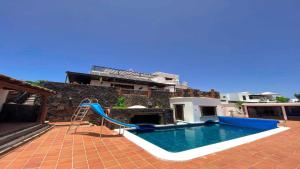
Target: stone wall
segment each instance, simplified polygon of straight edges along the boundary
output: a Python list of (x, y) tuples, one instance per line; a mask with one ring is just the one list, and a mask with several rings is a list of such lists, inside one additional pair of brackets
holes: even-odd
[[(149, 109), (149, 108), (147, 109), (111, 109), (109, 115), (112, 118), (125, 123), (131, 123), (131, 118), (132, 118), (137, 115), (157, 115), (160, 117), (160, 121), (159, 124), (174, 124), (173, 111), (172, 109), (161, 109), (155, 108)], [(110, 128), (110, 129), (114, 129), (118, 127), (118, 126), (115, 125), (110, 123), (106, 123), (104, 124)]]
[(117, 102), (118, 97), (122, 96), (125, 97), (126, 102), (126, 106), (141, 105), (152, 108), (158, 107), (159, 108), (169, 108), (169, 92), (152, 92), (149, 96), (143, 95), (127, 94), (123, 94), (118, 89), (110, 87), (105, 87), (85, 85), (73, 84), (60, 83), (54, 82), (44, 82), (43, 86), (49, 89), (53, 90), (57, 92), (57, 94), (49, 97), (48, 112), (47, 120), (52, 121), (70, 121), (71, 116), (78, 105), (84, 98), (97, 98), (102, 106), (106, 108), (112, 108)]
[[(166, 109), (170, 108), (169, 97), (197, 97), (201, 96), (218, 98), (219, 94), (213, 90), (208, 92), (204, 92), (199, 90), (191, 89), (181, 90), (175, 93), (171, 93), (166, 91), (150, 91), (141, 93), (129, 91), (122, 91), (121, 89), (110, 87), (106, 87), (86, 85), (64, 83), (50, 82), (43, 82), (43, 86), (49, 89), (53, 90), (57, 92), (57, 94), (49, 97), (48, 106), (48, 113), (47, 120), (52, 121), (69, 121), (76, 108), (81, 101), (85, 98), (97, 98), (102, 106), (106, 108), (112, 108), (117, 102), (118, 97), (122, 96), (125, 97), (125, 102), (126, 106), (141, 105), (150, 108), (161, 108)], [(86, 119), (92, 121), (97, 121), (94, 115), (90, 114), (91, 115)]]
[(117, 91), (111, 88), (102, 87), (85, 85), (67, 84), (63, 83), (49, 82), (43, 82), (43, 86), (49, 89), (53, 90), (57, 92), (57, 94), (49, 97), (48, 104), (48, 113), (47, 120), (52, 121), (70, 121), (70, 118), (74, 112), (74, 111), (81, 101), (85, 98), (96, 98), (100, 101), (98, 102), (105, 107), (109, 107), (116, 103), (118, 96)]

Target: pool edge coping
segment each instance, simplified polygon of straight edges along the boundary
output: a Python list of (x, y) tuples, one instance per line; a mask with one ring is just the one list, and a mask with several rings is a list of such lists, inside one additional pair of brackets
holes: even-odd
[[(174, 153), (175, 152), (170, 152), (163, 149), (141, 138), (136, 135), (131, 133), (125, 129), (121, 129), (121, 134), (122, 132), (125, 138), (126, 138), (149, 153), (158, 158), (163, 160), (174, 161), (184, 161), (191, 160), (195, 158), (201, 157), (218, 152), (222, 151), (241, 145), (255, 141), (266, 137), (280, 133), (289, 129), (291, 128), (287, 127), (277, 127), (279, 128), (269, 130), (262, 132), (242, 137), (213, 144), (188, 150), (183, 151)], [(119, 131), (119, 129), (115, 129), (115, 131)]]

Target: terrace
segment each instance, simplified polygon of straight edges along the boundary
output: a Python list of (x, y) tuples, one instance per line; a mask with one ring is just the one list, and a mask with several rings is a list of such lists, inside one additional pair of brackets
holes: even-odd
[[(74, 133), (67, 133), (69, 122), (53, 122), (54, 128), (34, 139), (16, 148), (15, 146), (5, 154), (0, 155), (0, 166), (7, 168), (51, 168), (55, 169), (60, 168), (104, 168), (108, 169), (113, 168), (178, 168), (204, 168), (208, 169), (229, 168), (300, 168), (300, 161), (296, 157), (300, 155), (300, 139), (296, 136), (300, 131), (300, 122), (289, 121), (285, 124), (292, 129), (284, 132), (257, 140), (250, 143), (245, 141), (243, 145), (238, 144), (227, 150), (222, 149), (199, 156), (188, 158), (184, 161), (179, 162), (182, 158), (177, 158), (170, 161), (159, 159), (163, 157), (154, 154), (146, 148), (144, 144), (139, 144), (125, 135), (125, 137), (110, 129), (116, 128), (105, 123), (105, 126), (96, 126), (85, 123)], [(58, 114), (69, 111), (73, 113), (74, 109), (67, 109), (68, 107), (74, 107), (78, 102), (82, 95), (87, 96), (97, 95), (105, 101), (101, 105), (113, 105), (114, 96), (122, 95), (126, 96), (134, 102), (142, 98), (146, 105), (150, 101), (159, 105), (164, 102), (162, 109), (155, 108), (151, 109), (123, 109), (117, 110), (111, 109), (109, 115), (112, 120), (96, 111), (97, 119), (99, 115), (108, 121), (118, 125), (131, 126), (137, 126), (135, 123), (145, 122), (145, 114), (149, 123), (166, 125), (172, 123), (174, 119), (172, 109), (168, 108), (172, 96), (177, 95), (185, 97), (193, 95), (197, 97), (202, 96), (206, 96), (210, 97), (209, 102), (218, 97), (218, 93), (213, 90), (206, 92), (195, 90), (184, 90), (172, 93), (167, 92), (155, 91), (148, 93), (146, 97), (136, 97), (137, 93), (125, 93), (121, 90), (116, 90), (112, 88), (73, 84), (50, 83), (48, 82), (43, 84), (51, 89), (56, 90), (55, 95), (49, 97), (50, 112), (57, 112), (61, 110)], [(203, 137), (196, 135), (192, 129), (188, 129), (184, 135), (215, 140), (210, 136), (212, 131)], [(162, 137), (158, 137), (159, 140), (166, 142)], [(101, 130), (102, 138), (98, 137)], [(81, 108), (86, 109), (83, 105)], [(124, 124), (125, 123), (134, 123), (132, 124)], [(213, 125), (207, 124), (208, 127)]]
[(202, 168), (209, 169), (217, 169), (221, 168), (228, 169), (248, 168), (259, 169), (271, 168), (286, 169), (295, 169), (300, 167), (300, 137), (297, 136), (300, 131), (300, 122), (288, 121), (287, 126), (292, 128), (285, 132), (278, 134), (247, 144), (214, 154), (184, 162), (175, 162), (163, 161), (152, 156), (125, 138), (120, 136), (108, 129), (104, 127), (104, 135), (101, 140), (99, 137), (100, 126), (83, 126), (79, 128), (77, 134), (66, 134), (67, 127), (63, 126), (57, 126), (42, 136), (0, 157), (0, 166), (4, 168), (41, 168), (54, 168), (105, 168), (109, 169), (148, 168), (171, 168), (198, 169)]

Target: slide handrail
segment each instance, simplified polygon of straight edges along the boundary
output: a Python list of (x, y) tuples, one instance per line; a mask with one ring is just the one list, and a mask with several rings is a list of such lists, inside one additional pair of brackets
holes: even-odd
[(102, 117), (106, 120), (114, 124), (121, 126), (130, 128), (134, 128), (138, 129), (139, 127), (138, 125), (125, 123), (114, 119), (110, 117), (105, 113), (103, 109), (99, 103), (84, 103), (79, 106), (84, 107), (89, 106), (91, 109), (93, 111)]

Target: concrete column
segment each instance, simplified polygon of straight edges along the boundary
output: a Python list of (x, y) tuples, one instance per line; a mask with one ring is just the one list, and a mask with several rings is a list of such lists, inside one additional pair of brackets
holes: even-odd
[(173, 113), (173, 117), (174, 123), (176, 123), (175, 110), (176, 112), (175, 105), (174, 104), (170, 104), (170, 108), (171, 108)]
[(245, 115), (248, 119), (249, 118), (248, 109), (248, 107), (246, 106), (244, 106), (245, 111)]
[(6, 90), (0, 89), (0, 113), (2, 110), (3, 104), (6, 102), (7, 96), (9, 92), (10, 91)]
[(282, 111), (284, 119), (284, 120), (288, 120), (286, 113), (285, 107), (283, 106), (281, 106)]
[(47, 105), (48, 97), (46, 96), (42, 96), (42, 103), (41, 108), (39, 121), (40, 123), (44, 123), (46, 119), (47, 113)]

